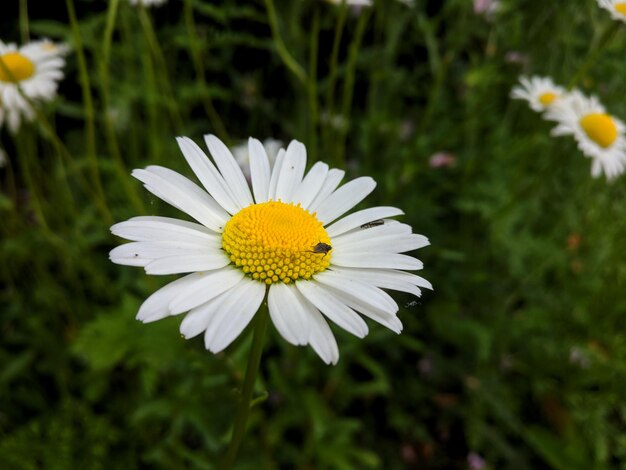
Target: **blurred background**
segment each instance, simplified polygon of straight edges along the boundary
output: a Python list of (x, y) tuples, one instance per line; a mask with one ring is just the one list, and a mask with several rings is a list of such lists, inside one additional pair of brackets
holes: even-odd
[(178, 332), (181, 316), (146, 325), (133, 319), (143, 299), (174, 277), (149, 277), (140, 269), (110, 264), (107, 252), (119, 243), (108, 231), (111, 224), (141, 214), (182, 216), (131, 179), (130, 170), (156, 163), (192, 176), (173, 138), (185, 134), (200, 143), (203, 134), (213, 132), (233, 148), (249, 136), (305, 142), (311, 164), (318, 159), (346, 169), (349, 177), (372, 175), (379, 185), (365, 204), (402, 207), (415, 232), (429, 236), (432, 246), (417, 252), (435, 289), (419, 299), (394, 293), (405, 328), (400, 337), (376, 324), (362, 341), (335, 327), (341, 355), (337, 366), (326, 367), (310, 348), (293, 348), (270, 327), (255, 395), (266, 398), (253, 409), (237, 468), (358, 469), (626, 469), (626, 254), (626, 180), (591, 179), (589, 162), (570, 139), (550, 137), (550, 123), (508, 95), (521, 74), (546, 75), (567, 86), (608, 28), (618, 28), (576, 84), (586, 92), (597, 94), (612, 114), (626, 119), (626, 34), (595, 1), (502, 0), (495, 9), (470, 0), (376, 0), (372, 7), (359, 8), (315, 0), (170, 0), (160, 7), (141, 8), (122, 1), (73, 0), (48, 2), (13, 0), (2, 5), (0, 41), (19, 43), (44, 37), (70, 46), (57, 97), (15, 133), (0, 129), (5, 156), (0, 173), (0, 465), (2, 469), (213, 468), (227, 445), (251, 339), (248, 331), (218, 357), (206, 351), (201, 338), (185, 341)]

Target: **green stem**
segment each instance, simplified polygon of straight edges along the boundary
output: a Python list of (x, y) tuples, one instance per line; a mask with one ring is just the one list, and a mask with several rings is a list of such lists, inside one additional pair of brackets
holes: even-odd
[(595, 46), (592, 46), (589, 51), (584, 62), (568, 84), (568, 88), (570, 91), (587, 72), (606, 48), (607, 46), (615, 36), (620, 27), (619, 22), (615, 21), (612, 21), (603, 32)]
[(341, 127), (340, 132), (341, 138), (338, 140), (339, 146), (336, 158), (336, 164), (342, 167), (345, 153), (345, 143), (347, 134), (350, 124), (350, 118), (349, 118), (352, 102), (354, 87), (357, 59), (361, 44), (372, 9), (371, 8), (362, 12), (359, 18), (355, 35), (350, 45), (349, 50), (346, 68), (346, 76), (343, 89), (341, 116), (345, 120), (345, 124)]
[(194, 18), (192, 0), (184, 0), (184, 17), (189, 36), (189, 47), (192, 60), (198, 81), (203, 91), (203, 106), (213, 126), (216, 130), (219, 137), (227, 141), (229, 140), (227, 131), (219, 115), (216, 110), (209, 93), (207, 87), (205, 72), (203, 64), (201, 51), (199, 47), (199, 43), (196, 39), (198, 36)]
[(136, 210), (143, 214), (144, 211), (144, 205), (136, 190), (136, 186), (132, 185), (128, 176), (129, 173), (121, 155), (116, 133), (109, 114), (109, 72), (110, 54), (113, 32), (115, 28), (115, 21), (120, 0), (111, 0), (109, 4), (103, 40), (102, 57), (99, 68), (100, 74), (100, 94), (102, 103), (104, 127), (106, 140), (109, 151), (113, 157), (113, 162), (117, 173), (127, 194)]
[(22, 43), (27, 43), (30, 37), (29, 32), (29, 24), (28, 13), (27, 0), (19, 0), (19, 20), (21, 39)]
[(233, 468), (237, 457), (239, 448), (246, 430), (246, 425), (250, 410), (252, 401), (252, 396), (260, 363), (267, 324), (269, 317), (267, 305), (264, 300), (260, 309), (256, 314), (253, 339), (247, 366), (242, 390), (230, 443), (228, 448), (221, 468), (224, 470), (229, 470)]
[(148, 42), (150, 49), (158, 70), (158, 74), (162, 79), (169, 106), (171, 108), (173, 123), (178, 133), (182, 132), (183, 128), (183, 122), (177, 102), (174, 95), (168, 71), (164, 54), (159, 44), (158, 39), (150, 18), (144, 5), (140, 3), (139, 8), (139, 17), (142, 28)]
[(269, 24), (272, 32), (272, 36), (276, 45), (277, 52), (284, 63), (287, 67), (306, 88), (308, 80), (305, 70), (297, 62), (288, 51), (280, 34), (276, 12), (273, 0), (265, 0), (268, 16)]
[(79, 25), (74, 6), (73, 0), (66, 0), (66, 4), (75, 46), (84, 106), (85, 118), (85, 129), (88, 159), (89, 159), (92, 176), (92, 182), (95, 188), (97, 197), (106, 205), (106, 200), (102, 186), (97, 158), (96, 142), (95, 135), (95, 115), (89, 75), (80, 32)]
[(319, 8), (315, 4), (315, 10), (313, 19), (313, 23), (310, 40), (308, 94), (310, 118), (308, 151), (311, 161), (317, 160), (317, 127), (319, 120), (319, 115), (317, 93), (317, 80), (318, 52), (320, 21)]

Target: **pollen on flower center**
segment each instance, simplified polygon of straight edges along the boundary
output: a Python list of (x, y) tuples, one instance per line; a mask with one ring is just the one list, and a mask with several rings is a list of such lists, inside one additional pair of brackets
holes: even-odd
[(618, 129), (613, 119), (610, 115), (603, 113), (593, 113), (585, 116), (580, 120), (580, 124), (588, 137), (600, 146), (604, 148), (611, 146), (618, 136)]
[(274, 201), (270, 201), (244, 208), (232, 217), (225, 226), (222, 236), (222, 247), (230, 257), (230, 261), (252, 278), (268, 284), (279, 282), (287, 283), (299, 279), (309, 279), (313, 275), (326, 269), (330, 263), (330, 253), (319, 252), (314, 248), (321, 243), (330, 245), (330, 239), (322, 225), (315, 216), (297, 205)]
[[(15, 79), (17, 81), (22, 81), (32, 76), (35, 71), (35, 66), (32, 61), (20, 53), (14, 52), (5, 54), (0, 57), (5, 67), (0, 64), (0, 81), (11, 82)], [(4, 69), (7, 68), (10, 74)]]
[(626, 2), (615, 3), (614, 7), (617, 12), (625, 16), (626, 16)]
[(557, 97), (555, 93), (549, 92), (547, 92), (540, 95), (539, 98), (540, 103), (544, 106), (547, 106), (553, 103), (556, 98)]

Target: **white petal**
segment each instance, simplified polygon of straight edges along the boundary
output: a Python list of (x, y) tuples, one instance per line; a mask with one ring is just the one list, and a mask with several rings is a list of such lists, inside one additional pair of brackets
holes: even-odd
[(177, 142), (183, 154), (189, 165), (205, 188), (220, 206), (224, 208), (229, 214), (234, 214), (243, 208), (237, 201), (231, 189), (222, 176), (201, 148), (193, 141), (186, 137), (177, 137)]
[(377, 252), (401, 253), (416, 250), (424, 247), (430, 244), (428, 240), (425, 236), (417, 234), (408, 234), (404, 235), (393, 235), (382, 237), (373, 237), (364, 240), (354, 241), (350, 243), (343, 242), (334, 243), (334, 248), (341, 248), (342, 253), (358, 252), (362, 253), (366, 253), (370, 251)]
[(337, 236), (362, 225), (376, 220), (394, 216), (402, 215), (405, 213), (398, 208), (382, 206), (384, 207), (374, 207), (358, 211), (343, 218), (326, 228), (326, 232), (331, 238)]
[(113, 234), (119, 237), (134, 241), (167, 241), (174, 240), (183, 242), (196, 243), (203, 242), (211, 246), (221, 243), (221, 239), (216, 233), (201, 225), (194, 223), (173, 218), (154, 216), (139, 216), (114, 225), (110, 229)]
[(147, 241), (143, 242), (133, 242), (124, 244), (116, 247), (108, 254), (111, 261), (118, 264), (134, 266), (146, 266), (154, 260), (163, 258), (181, 256), (198, 256), (204, 254), (208, 251), (214, 251), (205, 242), (195, 243), (172, 241), (165, 242), (161, 241)]
[(222, 268), (230, 263), (229, 258), (223, 253), (217, 252), (213, 253), (207, 253), (199, 255), (190, 255), (174, 256), (157, 259), (151, 262), (144, 267), (147, 274), (156, 275), (162, 275), (194, 272), (207, 271)]
[(196, 277), (195, 282), (191, 283), (174, 298), (170, 302), (169, 307), (170, 311), (175, 314), (182, 313), (198, 306), (216, 297), (239, 283), (244, 276), (243, 270), (231, 267), (226, 268), (208, 272), (199, 272)]
[(143, 182), (147, 189), (161, 199), (188, 214), (210, 229), (220, 233), (229, 217), (223, 209), (204, 191), (185, 177), (165, 168), (152, 166), (144, 170), (138, 169), (132, 172), (133, 176)]
[(226, 291), (215, 298), (191, 310), (185, 317), (181, 323), (180, 328), (180, 333), (187, 339), (193, 338), (205, 331), (212, 317), (219, 309), (222, 304), (230, 293), (230, 291)]
[(405, 292), (412, 293), (417, 296), (422, 296), (419, 287), (425, 288), (433, 290), (430, 282), (422, 277), (406, 272), (387, 269), (369, 269), (347, 268), (335, 268), (334, 266), (333, 271), (344, 274), (353, 279), (359, 279), (373, 284), (379, 287), (389, 289)]
[(266, 202), (268, 199), (270, 178), (271, 174), (268, 157), (265, 149), (262, 143), (256, 139), (250, 138), (248, 144), (249, 148), (250, 168), (251, 179), (254, 196), (256, 203)]
[(278, 153), (272, 170), (270, 180), (268, 194), (268, 199), (276, 201), (276, 190), (279, 177), (281, 170), (285, 157), (285, 150), (281, 148)]
[(331, 222), (355, 206), (371, 193), (376, 186), (376, 182), (371, 177), (361, 177), (347, 183), (338, 189), (323, 202), (320, 205), (317, 210), (317, 218), (325, 225)]
[(305, 345), (308, 343), (309, 331), (310, 326), (307, 311), (300, 300), (302, 296), (298, 296), (297, 290), (295, 286), (281, 283), (276, 283), (270, 287), (268, 295), (268, 301), (269, 313), (276, 328), (283, 337), (292, 344), (297, 345)]
[(395, 235), (398, 236), (412, 234), (412, 226), (395, 221), (385, 221), (384, 225), (366, 229), (357, 229), (332, 238), (333, 247), (345, 246), (365, 240)]
[(304, 145), (296, 140), (292, 140), (287, 149), (277, 182), (275, 198), (287, 203), (293, 201), (292, 197), (295, 189), (301, 184), (306, 164), (306, 149)]
[(252, 280), (245, 279), (229, 292), (230, 294), (210, 321), (205, 334), (205, 347), (214, 353), (218, 353), (227, 347), (243, 331), (259, 308), (265, 295), (266, 287), (263, 283)]
[(339, 352), (336, 340), (328, 324), (320, 312), (299, 293), (297, 293), (301, 298), (302, 305), (306, 308), (309, 319), (309, 343), (314, 350), (326, 364), (336, 364), (339, 358)]
[(346, 274), (329, 270), (316, 274), (314, 278), (315, 280), (336, 291), (339, 291), (354, 299), (360, 303), (369, 305), (390, 315), (394, 314), (400, 309), (395, 301), (385, 292), (381, 289), (370, 283), (350, 277)]
[(297, 281), (296, 286), (302, 295), (317, 308), (327, 317), (342, 328), (360, 338), (366, 336), (368, 332), (368, 327), (361, 317), (343, 303), (338, 300), (336, 296), (322, 285), (314, 281)]
[(393, 269), (414, 270), (419, 270), (423, 268), (423, 263), (417, 259), (406, 255), (383, 252), (344, 253), (340, 252), (335, 252), (333, 249), (333, 254), (331, 260), (332, 265), (348, 267), (375, 268)]
[(330, 289), (339, 300), (360, 313), (388, 328), (398, 334), (401, 332), (403, 327), (401, 322), (396, 315), (387, 313), (360, 299), (331, 287)]
[(293, 198), (293, 202), (297, 203), (299, 202), (303, 208), (308, 207), (319, 192), (325, 180), (329, 170), (328, 165), (322, 162), (316, 162), (309, 171), (300, 185), (295, 190)]
[(334, 168), (329, 170), (322, 186), (313, 200), (308, 206), (302, 206), (311, 212), (315, 212), (321, 203), (322, 204), (339, 185), (345, 174), (344, 170), (334, 169)]
[(144, 323), (156, 321), (171, 315), (168, 306), (172, 298), (173, 298), (188, 285), (194, 281), (195, 272), (178, 279), (168, 284), (156, 291), (144, 301), (139, 309), (136, 318)]
[(207, 146), (228, 186), (234, 195), (236, 201), (240, 207), (244, 208), (254, 203), (252, 197), (248, 184), (242, 171), (230, 151), (218, 138), (213, 135), (205, 135), (205, 141)]

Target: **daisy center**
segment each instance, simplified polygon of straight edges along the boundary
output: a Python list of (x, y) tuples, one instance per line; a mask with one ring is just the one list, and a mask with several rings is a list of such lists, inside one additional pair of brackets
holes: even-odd
[(298, 279), (309, 279), (313, 275), (326, 269), (330, 263), (330, 239), (322, 225), (315, 216), (297, 205), (271, 201), (246, 207), (232, 217), (225, 226), (222, 236), (222, 247), (230, 257), (230, 261), (252, 278), (267, 284), (278, 282), (288, 283)]
[(618, 129), (613, 119), (610, 115), (603, 113), (593, 113), (585, 116), (580, 120), (580, 124), (588, 137), (601, 147), (606, 148), (612, 145), (618, 135)]
[(626, 2), (615, 3), (614, 7), (617, 12), (625, 16), (626, 16)]
[(555, 93), (549, 92), (547, 92), (540, 95), (539, 98), (540, 103), (544, 106), (548, 106), (553, 103), (556, 98), (557, 97)]
[[(0, 58), (3, 62), (5, 67), (0, 66), (0, 81), (11, 82), (13, 78), (17, 81), (21, 81), (27, 79), (33, 75), (35, 71), (35, 66), (31, 60), (19, 53), (14, 52), (1, 55)], [(10, 74), (4, 69), (7, 68)]]

